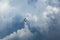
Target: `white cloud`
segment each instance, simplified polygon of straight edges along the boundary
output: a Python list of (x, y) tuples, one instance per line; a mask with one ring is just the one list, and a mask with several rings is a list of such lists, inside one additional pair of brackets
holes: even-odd
[(50, 6), (47, 6), (46, 10), (43, 14), (43, 18), (44, 16), (45, 18), (49, 16), (49, 15), (53, 17), (51, 18), (54, 18), (53, 14), (55, 14), (59, 13), (59, 8)]
[(0, 5), (0, 13), (2, 14), (6, 12), (10, 9), (10, 5), (8, 1), (1, 0)]
[(17, 30), (17, 32), (13, 32), (13, 33), (7, 36), (2, 39), (0, 39), (1, 40), (14, 40), (17, 36), (19, 39), (20, 40), (29, 40), (27, 39), (33, 36), (33, 35), (30, 31), (28, 27), (27, 23), (25, 23), (25, 28), (21, 29), (22, 30)]
[[(44, 23), (48, 24), (46, 25), (45, 25), (48, 30), (48, 26), (49, 28), (51, 21), (52, 23), (52, 20), (56, 19), (56, 15), (58, 14), (60, 9), (56, 7), (51, 6), (47, 6), (45, 12), (43, 12), (43, 19)], [(43, 28), (45, 29), (44, 25)]]
[(0, 31), (6, 28), (5, 25), (6, 27), (7, 23), (11, 23), (12, 22), (12, 18), (17, 14), (13, 13), (15, 12), (15, 7), (11, 6), (10, 1), (11, 0), (0, 0)]
[(48, 12), (52, 12), (57, 13), (59, 12), (59, 9), (56, 7), (48, 6), (47, 9)]

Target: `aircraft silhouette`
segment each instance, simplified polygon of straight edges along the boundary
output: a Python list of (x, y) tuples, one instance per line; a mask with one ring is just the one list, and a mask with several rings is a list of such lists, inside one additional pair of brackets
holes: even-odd
[(24, 18), (24, 22), (28, 21), (26, 20), (28, 19)]

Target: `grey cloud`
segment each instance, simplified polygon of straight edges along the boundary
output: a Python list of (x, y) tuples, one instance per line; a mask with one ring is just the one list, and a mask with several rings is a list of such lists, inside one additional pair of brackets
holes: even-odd
[(48, 0), (48, 4), (52, 6), (60, 7), (60, 1), (58, 0)]

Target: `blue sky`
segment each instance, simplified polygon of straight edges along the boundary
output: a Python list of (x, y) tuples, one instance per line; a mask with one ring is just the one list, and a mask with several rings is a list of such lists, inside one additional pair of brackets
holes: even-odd
[[(60, 0), (0, 0), (0, 40), (60, 40)], [(24, 18), (28, 19), (27, 20), (27, 22), (24, 22)]]

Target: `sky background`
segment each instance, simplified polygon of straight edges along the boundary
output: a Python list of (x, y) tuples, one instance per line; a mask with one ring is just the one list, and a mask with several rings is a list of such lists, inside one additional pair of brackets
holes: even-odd
[[(0, 40), (60, 40), (60, 0), (0, 0)], [(24, 18), (28, 19), (27, 20), (27, 22), (24, 22)]]

